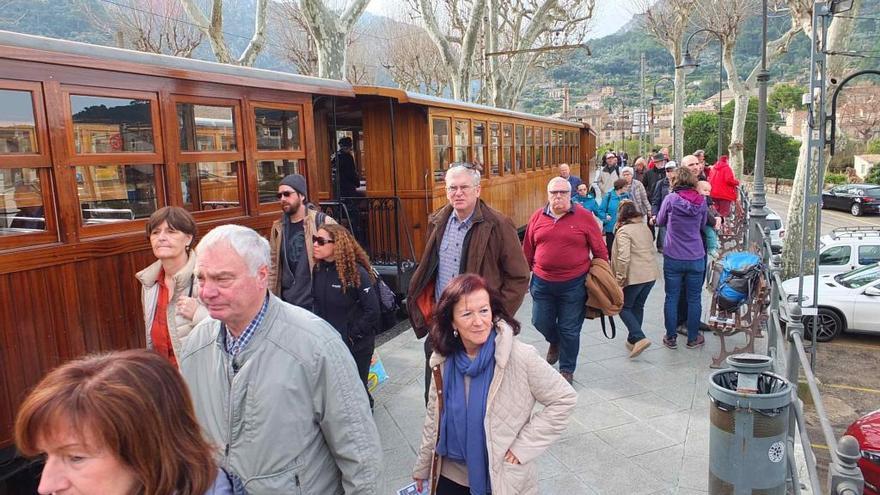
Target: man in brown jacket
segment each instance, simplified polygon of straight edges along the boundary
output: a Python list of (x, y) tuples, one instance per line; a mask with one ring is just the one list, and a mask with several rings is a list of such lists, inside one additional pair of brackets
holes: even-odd
[[(450, 167), (446, 174), (446, 188), (449, 204), (429, 217), (428, 237), (422, 259), (411, 280), (407, 300), (407, 307), (413, 329), (419, 339), (427, 335), (431, 320), (431, 314), (443, 290), (451, 279), (462, 273), (475, 273), (485, 278), (490, 286), (498, 290), (509, 314), (515, 314), (522, 302), (528, 286), (529, 268), (520, 246), (518, 236), (512, 220), (480, 200), (480, 172), (466, 164), (458, 164)], [(425, 339), (425, 396), (426, 402), (431, 377), (428, 362), (432, 353), (429, 339)]]

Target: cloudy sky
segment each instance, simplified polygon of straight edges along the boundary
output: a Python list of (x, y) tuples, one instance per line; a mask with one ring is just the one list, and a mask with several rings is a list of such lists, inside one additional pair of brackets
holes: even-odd
[[(630, 0), (597, 0), (596, 10), (592, 24), (591, 37), (598, 38), (613, 33), (631, 19), (633, 9)], [(405, 0), (371, 0), (367, 10), (373, 13), (394, 18), (399, 18), (401, 12), (405, 10)]]

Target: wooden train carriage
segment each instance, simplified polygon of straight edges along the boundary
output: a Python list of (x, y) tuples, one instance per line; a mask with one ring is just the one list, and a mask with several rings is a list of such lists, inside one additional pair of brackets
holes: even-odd
[[(582, 125), (382, 88), (357, 87), (341, 82), (0, 32), (0, 369), (0, 466), (0, 483), (10, 470), (4, 461), (13, 455), (11, 428), (16, 409), (24, 395), (46, 371), (60, 363), (89, 352), (144, 346), (144, 326), (135, 272), (154, 261), (144, 231), (147, 216), (163, 205), (178, 205), (193, 211), (202, 234), (217, 224), (236, 222), (266, 233), (280, 212), (275, 195), (280, 178), (295, 171), (307, 176), (311, 199), (332, 206), (347, 205), (355, 212), (347, 221), (370, 240), (381, 234), (385, 242), (396, 241), (398, 272), (401, 258), (417, 259), (424, 244), (427, 215), (445, 202), (442, 174), (450, 160), (477, 162), (484, 166), (483, 197), (522, 224), (544, 199), (544, 188), (557, 163), (572, 162), (576, 174), (595, 152), (595, 135)], [(357, 163), (365, 178), (365, 198), (338, 198), (332, 163), (336, 140), (343, 135), (354, 137)], [(371, 209), (390, 204), (394, 225), (383, 225)], [(412, 252), (402, 254), (402, 239), (413, 240)]]

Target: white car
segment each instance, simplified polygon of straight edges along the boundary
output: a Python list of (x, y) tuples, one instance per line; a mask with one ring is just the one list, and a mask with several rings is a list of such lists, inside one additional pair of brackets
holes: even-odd
[(785, 231), (781, 217), (772, 210), (769, 210), (766, 220), (766, 224), (769, 229), (770, 233), (771, 247), (772, 253), (777, 254), (782, 252), (783, 246)]
[(842, 273), (860, 267), (880, 262), (880, 227), (844, 227), (833, 230), (829, 235), (824, 236), (820, 239), (819, 262), (819, 275)]
[[(836, 275), (820, 275), (818, 291), (818, 317), (804, 316), (805, 336), (811, 336), (815, 319), (819, 324), (816, 340), (822, 342), (830, 341), (845, 330), (880, 334), (880, 262)], [(803, 290), (803, 306), (810, 306), (812, 299), (815, 276), (805, 276)], [(789, 301), (796, 301), (798, 293), (798, 278), (783, 281), (782, 287)]]

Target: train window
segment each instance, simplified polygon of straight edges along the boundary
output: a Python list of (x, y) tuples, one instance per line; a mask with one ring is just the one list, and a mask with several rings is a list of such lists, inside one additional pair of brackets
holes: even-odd
[(1, 168), (0, 173), (0, 236), (25, 234), (44, 231), (47, 229), (39, 169), (35, 168)]
[(38, 153), (38, 149), (33, 101), (31, 91), (0, 89), (0, 105), (3, 109), (3, 123), (0, 127), (0, 154), (31, 153)]
[(491, 175), (498, 175), (500, 170), (499, 163), (500, 135), (500, 124), (493, 122), (489, 124), (490, 137), (489, 138), (489, 155), (490, 171)]
[(75, 166), (75, 177), (83, 224), (90, 225), (121, 222), (149, 217), (157, 208), (156, 178), (154, 165), (99, 165), (95, 166)]
[(239, 207), (239, 162), (200, 162), (196, 163), (183, 163), (179, 165), (184, 207), (191, 211), (205, 211)]
[(515, 171), (518, 173), (524, 170), (524, 126), (520, 124), (516, 125), (515, 144)]
[(74, 153), (79, 154), (106, 153), (121, 153), (154, 152), (154, 136), (150, 101), (143, 99), (119, 98), (98, 96), (70, 95), (70, 100), (73, 129)]
[(436, 182), (444, 182), (445, 172), (449, 164), (450, 148), (450, 123), (449, 119), (443, 118), (434, 118), (432, 121), (432, 143), (433, 147), (432, 160), (432, 165), (434, 172), (434, 178)]
[(280, 159), (276, 160), (259, 160), (257, 163), (257, 174), (259, 201), (261, 203), (273, 203), (277, 202), (277, 198), (278, 186), (282, 178), (289, 174), (300, 173), (300, 165), (298, 160), (294, 159)]
[(232, 107), (202, 105), (191, 103), (177, 103), (177, 112), (180, 147), (181, 151), (195, 152), (218, 151), (237, 151), (235, 121)]
[(485, 159), (486, 137), (486, 122), (473, 122), (473, 163), (478, 166), (485, 174)]
[(263, 151), (297, 151), (301, 149), (300, 139), (299, 116), (299, 111), (282, 109), (254, 108), (254, 113), (256, 125), (257, 149)]
[(455, 120), (455, 136), (454, 159), (455, 162), (470, 162), (468, 150), (470, 145), (470, 122), (466, 120)]
[(544, 146), (544, 161), (547, 166), (552, 166), (554, 163), (551, 156), (551, 150), (550, 146), (551, 140), (551, 130), (545, 127), (543, 132), (544, 136), (543, 140)]
[(503, 148), (502, 160), (504, 173), (506, 174), (512, 171), (513, 140), (513, 125), (506, 123), (502, 125)]
[(526, 151), (525, 155), (526, 165), (527, 169), (532, 170), (534, 169), (534, 157), (533, 150), (534, 142), (533, 127), (527, 126), (525, 129), (525, 146)]
[(557, 132), (554, 128), (550, 132), (550, 148), (549, 157), (550, 163), (555, 165), (560, 163), (559, 160), (558, 149), (556, 144), (557, 142)]
[(536, 127), (534, 137), (535, 135), (535, 165), (536, 169), (540, 169), (544, 168), (543, 138), (543, 131), (541, 127)]

